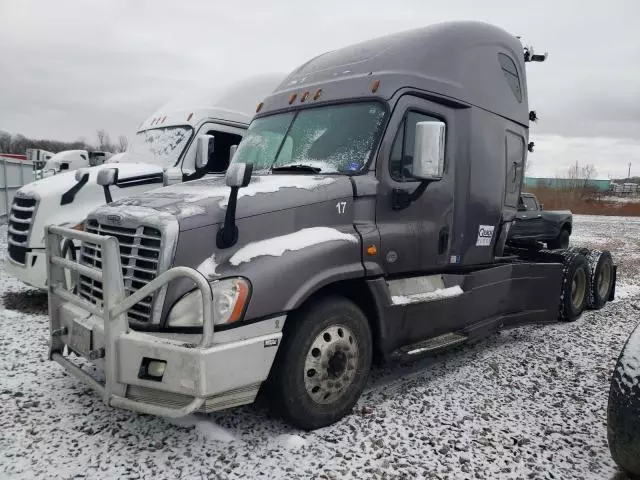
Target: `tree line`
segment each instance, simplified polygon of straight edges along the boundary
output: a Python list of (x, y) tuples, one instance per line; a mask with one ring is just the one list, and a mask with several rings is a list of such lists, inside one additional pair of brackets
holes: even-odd
[(121, 134), (116, 141), (112, 141), (109, 133), (102, 129), (96, 131), (96, 139), (94, 143), (89, 143), (83, 138), (73, 142), (68, 142), (46, 139), (40, 139), (28, 138), (21, 134), (11, 134), (4, 131), (0, 131), (0, 153), (20, 154), (24, 155), (29, 148), (42, 149), (54, 153), (66, 150), (80, 150), (104, 151), (114, 153), (124, 152), (128, 146), (128, 138)]

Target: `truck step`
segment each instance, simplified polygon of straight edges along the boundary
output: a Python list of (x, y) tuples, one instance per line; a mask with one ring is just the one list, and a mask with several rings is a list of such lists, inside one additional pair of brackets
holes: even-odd
[(411, 359), (427, 353), (431, 353), (445, 349), (465, 342), (469, 338), (465, 335), (451, 332), (439, 336), (423, 340), (412, 344), (406, 345), (393, 352), (392, 357), (396, 359)]

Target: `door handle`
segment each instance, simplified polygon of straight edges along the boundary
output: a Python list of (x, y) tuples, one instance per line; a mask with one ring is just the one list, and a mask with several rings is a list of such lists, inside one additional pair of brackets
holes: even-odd
[(449, 228), (450, 227), (446, 226), (440, 230), (439, 237), (438, 250), (438, 254), (444, 254), (446, 250), (448, 245), (449, 233)]

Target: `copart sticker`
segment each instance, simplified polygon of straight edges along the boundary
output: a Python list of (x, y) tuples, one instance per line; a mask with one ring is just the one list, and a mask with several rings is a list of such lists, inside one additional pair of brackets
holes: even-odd
[(480, 225), (478, 231), (478, 236), (476, 246), (490, 246), (492, 241), (494, 230), (494, 226), (484, 225)]

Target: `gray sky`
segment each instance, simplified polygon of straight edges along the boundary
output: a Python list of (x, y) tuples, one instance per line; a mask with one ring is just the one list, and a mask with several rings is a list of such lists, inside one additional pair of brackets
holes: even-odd
[(565, 172), (571, 162), (594, 163), (599, 177), (626, 176), (628, 162), (632, 162), (632, 174), (640, 175), (640, 1), (632, 0), (591, 1), (543, 0), (524, 2), (493, 0), (476, 1), (324, 0), (318, 2), (282, 1), (100, 0), (0, 0), (0, 130), (36, 137), (71, 140), (81, 137), (93, 142), (97, 128), (105, 128), (114, 138), (123, 133), (130, 136), (140, 122), (164, 102), (190, 91), (222, 87), (256, 73), (287, 72), (317, 54), (369, 38), (447, 20), (483, 20), (501, 26), (535, 47), (538, 53), (549, 50), (548, 62), (528, 65), (530, 105), (541, 119), (532, 129), (531, 139), (536, 143), (529, 174), (554, 176)]

